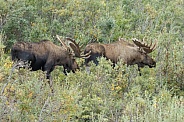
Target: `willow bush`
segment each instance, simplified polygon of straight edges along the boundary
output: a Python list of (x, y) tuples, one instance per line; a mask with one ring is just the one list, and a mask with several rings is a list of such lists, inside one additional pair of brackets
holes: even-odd
[[(0, 34), (0, 46), (3, 46), (0, 51), (0, 92), (0, 121), (77, 121), (81, 122), (90, 121), (101, 121), (105, 122), (114, 121), (169, 121), (182, 122), (184, 119), (184, 101), (183, 97), (184, 93), (184, 75), (184, 54), (184, 39), (184, 4), (183, 0), (172, 0), (168, 1), (164, 0), (103, 0), (99, 1), (95, 0), (43, 0), (39, 1), (33, 0), (17, 0), (11, 1), (0, 0)], [(157, 40), (157, 47), (155, 51), (150, 54), (157, 62), (156, 67), (152, 68), (145, 67), (141, 69), (142, 76), (140, 76), (136, 66), (127, 66), (120, 62), (113, 68), (111, 67), (112, 63), (103, 58), (99, 58), (99, 66), (91, 63), (89, 69), (83, 65), (84, 59), (76, 59), (81, 69), (75, 73), (70, 73), (66, 76), (62, 73), (63, 68), (58, 66), (51, 74), (54, 84), (54, 93), (49, 89), (48, 81), (45, 77), (45, 72), (39, 71), (31, 72), (30, 69), (12, 69), (13, 63), (10, 56), (10, 49), (13, 43), (17, 41), (24, 41), (35, 42), (44, 39), (49, 39), (57, 44), (59, 43), (54, 36), (57, 34), (64, 37), (68, 36), (85, 45), (92, 42), (109, 43), (115, 41), (120, 37), (127, 39), (130, 43), (132, 38), (145, 39), (147, 43)]]

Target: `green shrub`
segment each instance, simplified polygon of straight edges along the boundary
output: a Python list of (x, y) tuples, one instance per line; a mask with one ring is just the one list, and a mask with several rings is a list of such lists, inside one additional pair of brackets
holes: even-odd
[[(183, 76), (184, 70), (183, 66), (184, 62), (183, 52), (184, 24), (184, 6), (182, 0), (172, 0), (168, 1), (158, 0), (132, 1), (134, 0), (118, 0), (100, 1), (94, 0), (88, 1), (84, 0), (42, 1), (31, 0), (7, 1), (0, 0), (0, 31), (3, 36), (0, 41), (0, 45), (6, 46), (6, 51), (1, 50), (0, 67), (0, 121), (88, 121), (102, 121), (106, 122), (113, 121), (169, 121), (182, 122), (183, 118), (184, 108), (183, 96), (184, 86)], [(85, 45), (94, 41), (104, 43), (109, 43), (115, 41), (120, 37), (125, 38), (129, 41), (133, 38), (137, 38), (141, 40), (146, 37), (148, 44), (152, 40), (157, 40), (157, 47), (155, 51), (150, 54), (157, 62), (156, 68), (151, 68), (145, 67), (141, 69), (142, 76), (140, 76), (136, 66), (128, 66), (124, 65), (120, 61), (113, 69), (110, 61), (100, 57), (98, 66), (92, 63), (88, 71), (83, 64), (83, 59), (76, 59), (80, 66), (80, 70), (75, 73), (70, 73), (66, 76), (62, 73), (63, 68), (58, 66), (51, 74), (54, 84), (54, 93), (51, 92), (48, 82), (45, 78), (45, 73), (41, 71), (31, 72), (30, 69), (16, 69), (12, 72), (11, 68), (13, 64), (9, 55), (9, 50), (15, 41), (28, 41), (33, 42), (45, 39), (56, 40), (55, 35), (58, 34), (64, 37), (68, 36)]]

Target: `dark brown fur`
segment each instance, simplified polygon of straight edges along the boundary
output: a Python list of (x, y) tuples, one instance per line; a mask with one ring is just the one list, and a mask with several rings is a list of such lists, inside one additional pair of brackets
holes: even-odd
[[(75, 72), (78, 67), (73, 55), (67, 50), (62, 46), (58, 46), (52, 43), (52, 42), (48, 40), (44, 40), (42, 41), (33, 43), (29, 42), (18, 42), (13, 45), (11, 51), (12, 60), (14, 61), (18, 60), (18, 61), (20, 60), (24, 62), (29, 62), (30, 64), (30, 66), (33, 71), (40, 70), (46, 71), (47, 75), (47, 78), (50, 78), (50, 73), (55, 69), (53, 68), (57, 65), (63, 66), (64, 68), (64, 73), (71, 71)], [(51, 86), (51, 83), (50, 84)]]

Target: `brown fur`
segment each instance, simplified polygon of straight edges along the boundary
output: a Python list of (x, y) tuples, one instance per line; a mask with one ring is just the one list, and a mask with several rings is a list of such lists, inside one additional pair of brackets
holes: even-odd
[(137, 64), (139, 69), (139, 67), (145, 67), (143, 66), (147, 65), (151, 68), (156, 66), (156, 62), (150, 57), (145, 53), (142, 51), (140, 51), (139, 47), (135, 45), (124, 40), (120, 40), (109, 44), (93, 43), (87, 45), (84, 51), (84, 54), (89, 52), (90, 50), (91, 52), (91, 56), (85, 60), (85, 64), (88, 65), (88, 62), (93, 61), (97, 66), (98, 64), (97, 57), (99, 57), (103, 56), (107, 59), (110, 59), (115, 65), (118, 61), (122, 60), (125, 64), (130, 65), (132, 65)]
[[(34, 43), (28, 42), (18, 42), (13, 45), (11, 51), (12, 60), (14, 61), (19, 60), (17, 61), (29, 62), (30, 64), (30, 66), (33, 71), (40, 70), (40, 69), (47, 72), (47, 78), (50, 78), (50, 73), (55, 69), (53, 68), (57, 65), (63, 66), (64, 68), (64, 73), (66, 74), (67, 71), (71, 71), (75, 72), (78, 67), (73, 55), (67, 50), (62, 46), (58, 46), (52, 43), (52, 42), (48, 40), (44, 40), (39, 42)], [(51, 83), (50, 84), (51, 86)]]

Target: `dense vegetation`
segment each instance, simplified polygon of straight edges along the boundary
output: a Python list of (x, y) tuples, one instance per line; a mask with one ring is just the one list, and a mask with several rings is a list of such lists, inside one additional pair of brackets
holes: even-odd
[[(139, 122), (144, 121), (158, 122), (162, 121), (169, 122), (182, 122), (184, 119), (184, 33), (184, 0), (5, 0), (0, 0), (0, 89), (0, 121), (57, 121), (77, 121), (81, 122), (85, 121), (114, 122), (118, 122), (135, 121)], [(88, 73), (83, 65), (84, 59), (76, 59), (81, 68), (76, 74), (70, 73), (66, 77), (62, 72), (62, 67), (57, 67), (52, 73), (54, 84), (54, 93), (52, 94), (42, 71), (30, 72), (29, 69), (12, 70), (12, 63), (10, 56), (10, 49), (13, 43), (20, 41), (28, 41), (32, 42), (44, 39), (49, 39), (56, 44), (60, 43), (55, 38), (56, 34), (73, 38), (78, 42), (85, 45), (94, 41), (104, 43), (109, 43), (114, 41), (121, 37), (125, 38), (129, 41), (135, 37), (139, 39), (147, 38), (148, 44), (151, 40), (158, 39), (158, 44), (157, 48), (151, 55), (157, 62), (157, 67), (151, 69), (146, 67), (141, 70), (143, 76), (139, 76), (136, 66), (128, 66), (122, 65), (120, 61), (113, 70), (111, 66), (111, 62), (101, 58), (99, 59), (100, 65), (96, 66), (91, 62), (90, 73)]]

